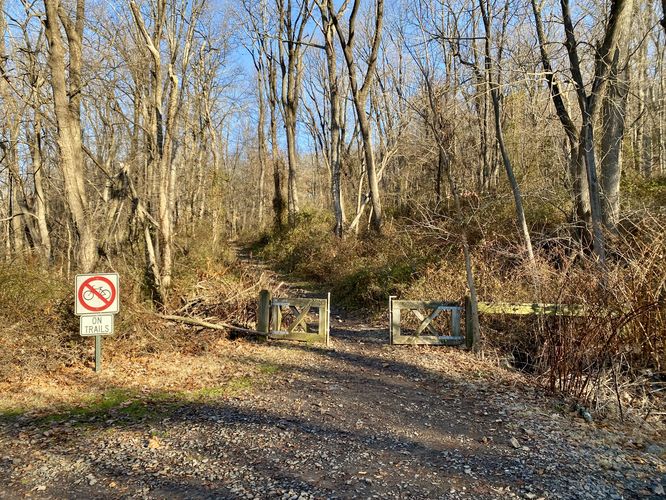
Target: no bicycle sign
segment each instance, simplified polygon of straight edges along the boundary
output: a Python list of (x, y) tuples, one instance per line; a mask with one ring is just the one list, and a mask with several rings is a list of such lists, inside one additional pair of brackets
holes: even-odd
[(98, 274), (85, 274), (76, 276), (75, 285), (75, 314), (81, 316), (86, 315), (115, 314), (119, 312), (119, 281), (118, 274), (114, 273), (102, 273)]
[(80, 336), (95, 336), (95, 372), (101, 372), (102, 348), (102, 336), (114, 334), (114, 315), (119, 312), (119, 277), (117, 273), (98, 273), (94, 274), (83, 274), (75, 276), (75, 314), (80, 316)]

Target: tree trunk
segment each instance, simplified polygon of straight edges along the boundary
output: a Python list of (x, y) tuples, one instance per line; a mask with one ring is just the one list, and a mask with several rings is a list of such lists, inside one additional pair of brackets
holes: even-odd
[(297, 178), (296, 167), (297, 163), (296, 142), (296, 110), (290, 107), (286, 107), (284, 115), (285, 129), (287, 146), (288, 180), (288, 195), (287, 199), (288, 203), (288, 211), (289, 223), (293, 226), (296, 221), (295, 217), (299, 210), (299, 205), (297, 189)]
[(334, 11), (332, 3), (327, 4), (329, 13), (342, 47), (348, 71), (348, 76), (359, 128), (363, 145), (365, 165), (372, 207), (372, 215), (371, 226), (376, 232), (380, 232), (383, 220), (383, 216), (371, 135), (371, 128), (366, 109), (367, 99), (371, 84), (375, 77), (377, 58), (382, 35), (384, 8), (384, 0), (376, 0), (374, 33), (372, 39), (370, 54), (364, 78), (359, 88), (356, 72), (358, 66), (356, 62), (354, 51), (356, 20), (361, 0), (354, 0), (350, 14), (346, 38), (340, 26), (338, 16)]
[(341, 184), (341, 173), (340, 150), (341, 145), (340, 132), (341, 111), (339, 93), (339, 81), (337, 73), (337, 67), (335, 49), (333, 42), (334, 32), (333, 22), (328, 13), (328, 5), (320, 4), (320, 8), (322, 20), (322, 26), (325, 42), (325, 50), (327, 62), (330, 109), (330, 149), (329, 154), (331, 169), (331, 197), (332, 207), (335, 218), (334, 234), (341, 238), (343, 234), (344, 219)]
[(43, 186), (44, 180), (43, 166), (41, 147), (41, 114), (35, 104), (34, 113), (34, 131), (29, 145), (32, 159), (32, 169), (35, 191), (34, 212), (36, 217), (40, 237), (41, 253), (47, 262), (51, 262), (52, 258), (52, 249), (50, 236), (46, 218), (46, 197)]
[(601, 167), (602, 207), (603, 220), (605, 227), (615, 233), (619, 219), (620, 203), (620, 184), (622, 168), (622, 147), (624, 135), (627, 101), (629, 89), (628, 64), (620, 71), (619, 66), (620, 51), (617, 49), (609, 76), (609, 81), (602, 109)]
[(23, 213), (17, 199), (20, 194), (16, 192), (21, 190), (16, 188), (18, 183), (13, 176), (10, 175), (9, 180), (9, 206), (10, 228), (10, 240), (12, 243), (11, 247), (13, 255), (23, 255), (25, 248), (24, 228), (23, 219)]
[(580, 143), (579, 131), (570, 116), (562, 97), (562, 91), (551, 65), (550, 58), (546, 49), (547, 41), (544, 34), (540, 8), (537, 4), (537, 0), (531, 0), (540, 52), (542, 65), (544, 69), (551, 96), (556, 112), (568, 139), (569, 145), (568, 177), (574, 203), (574, 213), (578, 221), (582, 221), (583, 225), (578, 238), (586, 239), (584, 224), (590, 223), (590, 205), (589, 192), (585, 170), (580, 153), (579, 143)]
[[(94, 232), (91, 225), (88, 203), (85, 187), (85, 178), (80, 117), (81, 84), (80, 80), (84, 10), (84, 0), (77, 0), (76, 19), (73, 23), (67, 16), (58, 0), (44, 0), (46, 11), (46, 34), (49, 44), (49, 53), (48, 62), (50, 69), (57, 129), (57, 139), (60, 155), (60, 164), (63, 176), (65, 197), (78, 238), (78, 248), (76, 252), (77, 265), (82, 272), (90, 272), (97, 261), (97, 247)], [(69, 46), (69, 66), (65, 62), (65, 51), (60, 29), (60, 22), (64, 24)], [(68, 66), (69, 88), (65, 77)]]
[(497, 143), (499, 147), (503, 163), (512, 191), (514, 199), (517, 221), (527, 253), (529, 262), (534, 266), (534, 255), (530, 235), (525, 216), (520, 188), (514, 174), (512, 163), (505, 145), (502, 127), (499, 88), (499, 83), (493, 82), (493, 71), (491, 53), (491, 22), (490, 18), (491, 14), (485, 4), (485, 0), (479, 0), (479, 3), (485, 28), (485, 68), (489, 84), (494, 113), (494, 119)]
[(297, 178), (296, 128), (297, 114), (300, 99), (301, 83), (303, 71), (303, 50), (308, 45), (302, 43), (313, 3), (307, 0), (301, 2), (295, 20), (291, 0), (287, 1), (286, 6), (283, 0), (278, 0), (279, 34), (278, 46), (282, 76), (281, 100), (287, 144), (288, 175), (287, 184), (288, 193), (287, 204), (289, 223), (293, 225), (299, 209)]
[(371, 204), (373, 213), (372, 212), (371, 226), (376, 232), (380, 232), (383, 219), (383, 215), (380, 197), (379, 187), (371, 135), (370, 124), (364, 108), (365, 100), (364, 96), (359, 96), (358, 99), (354, 99), (357, 113), (357, 117), (363, 145), (364, 157)]
[(270, 114), (271, 159), (273, 170), (273, 186), (274, 190), (272, 203), (274, 218), (274, 226), (277, 231), (282, 231), (284, 223), (284, 214), (285, 202), (282, 184), (283, 184), (283, 177), (279, 154), (277, 134), (277, 109), (278, 101), (276, 61), (272, 52), (267, 53), (267, 61), (268, 99)]
[(583, 79), (578, 51), (578, 43), (575, 36), (574, 28), (569, 7), (569, 0), (560, 0), (566, 38), (565, 45), (570, 63), (570, 67), (578, 98), (578, 102), (582, 117), (582, 125), (580, 135), (580, 147), (581, 155), (584, 161), (588, 183), (594, 252), (597, 256), (601, 267), (605, 267), (605, 243), (602, 228), (603, 224), (600, 191), (597, 175), (595, 148), (594, 126), (599, 109), (599, 101), (604, 94), (613, 57), (622, 33), (625, 21), (631, 10), (631, 0), (613, 0), (611, 4), (608, 24), (605, 31), (602, 43), (598, 47), (595, 56), (595, 69), (591, 88), (588, 95)]
[(266, 166), (267, 161), (266, 156), (265, 125), (265, 105), (264, 92), (263, 63), (257, 69), (257, 88), (258, 110), (257, 137), (258, 145), (259, 175), (258, 198), (258, 223), (260, 228), (263, 228), (264, 220), (264, 201), (265, 195), (264, 191)]

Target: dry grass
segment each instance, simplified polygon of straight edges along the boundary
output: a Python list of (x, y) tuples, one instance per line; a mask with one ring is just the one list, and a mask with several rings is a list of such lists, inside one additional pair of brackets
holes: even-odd
[[(162, 398), (196, 399), (208, 396), (227, 396), (239, 390), (249, 390), (266, 382), (273, 371), (269, 362), (260, 361), (265, 355), (266, 346), (242, 341), (231, 341), (219, 337), (206, 353), (192, 354), (173, 352), (133, 357), (116, 353), (109, 349), (104, 352), (103, 369), (101, 373), (94, 373), (92, 361), (48, 372), (36, 373), (23, 378), (13, 377), (0, 383), (0, 415), (27, 412), (32, 414), (51, 413), (72, 407), (86, 407), (98, 403), (110, 394), (123, 393), (123, 399)], [(247, 362), (250, 354), (258, 356), (259, 361), (253, 364)], [(87, 353), (92, 357), (92, 349)]]

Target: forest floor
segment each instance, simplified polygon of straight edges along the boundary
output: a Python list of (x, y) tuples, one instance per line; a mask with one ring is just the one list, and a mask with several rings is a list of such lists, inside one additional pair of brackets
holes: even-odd
[[(203, 354), (160, 361), (133, 360), (108, 366), (100, 375), (82, 369), (69, 374), (81, 384), (105, 396), (93, 404), (28, 411), (0, 417), (0, 498), (475, 498), (663, 498), (666, 485), (666, 448), (660, 436), (612, 423), (587, 422), (558, 398), (548, 397), (525, 375), (498, 367), (457, 348), (389, 346), (386, 325), (334, 311), (331, 320), (331, 346), (279, 341), (261, 342), (221, 339)], [(160, 388), (160, 372), (167, 381), (165, 364), (205, 383), (190, 386), (186, 376), (181, 382)], [(62, 391), (69, 390), (61, 374)]]

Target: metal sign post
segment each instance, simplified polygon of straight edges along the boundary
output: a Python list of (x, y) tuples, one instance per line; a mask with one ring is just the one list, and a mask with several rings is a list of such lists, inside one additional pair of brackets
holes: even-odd
[(102, 358), (102, 335), (95, 335), (95, 372), (97, 373), (101, 372)]
[(77, 275), (75, 279), (75, 314), (80, 317), (80, 336), (95, 336), (95, 372), (100, 373), (102, 362), (102, 336), (114, 334), (114, 315), (119, 312), (119, 276), (115, 273), (99, 273), (93, 274)]

